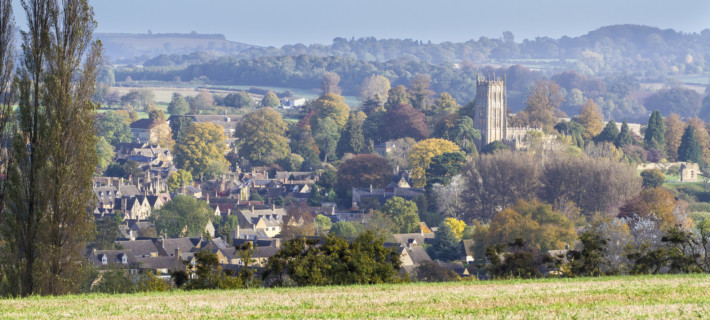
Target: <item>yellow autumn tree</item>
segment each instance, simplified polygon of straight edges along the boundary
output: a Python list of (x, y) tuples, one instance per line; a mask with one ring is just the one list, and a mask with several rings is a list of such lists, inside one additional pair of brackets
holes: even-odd
[(598, 135), (602, 131), (603, 125), (603, 116), (600, 111), (597, 105), (593, 100), (589, 99), (582, 106), (579, 115), (574, 119), (579, 123), (585, 128), (584, 140), (588, 140)]
[(337, 125), (339, 130), (343, 128), (348, 120), (350, 108), (347, 105), (343, 96), (333, 93), (327, 93), (312, 103), (312, 107), (314, 111), (314, 115), (311, 119), (311, 127), (313, 128), (317, 127), (318, 122), (326, 118), (330, 118), (334, 120)]
[(426, 185), (425, 171), (429, 166), (433, 157), (446, 153), (459, 151), (461, 149), (455, 143), (444, 139), (427, 139), (417, 143), (412, 147), (408, 156), (408, 161), (412, 170), (410, 176), (413, 182), (414, 187), (422, 188)]
[(467, 224), (463, 221), (455, 218), (450, 217), (445, 219), (444, 223), (450, 227), (452, 231), (458, 239), (461, 239), (463, 235), (464, 230)]

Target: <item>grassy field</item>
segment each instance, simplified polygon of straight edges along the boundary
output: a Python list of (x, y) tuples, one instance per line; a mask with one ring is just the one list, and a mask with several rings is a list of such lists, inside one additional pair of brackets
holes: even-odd
[(528, 318), (654, 318), (659, 319), (710, 318), (710, 275), (684, 275), (677, 276), (603, 277), (599, 278), (493, 281), (445, 283), (421, 283), (394, 285), (260, 289), (229, 291), (177, 291), (173, 292), (129, 295), (82, 295), (59, 297), (34, 297), (22, 299), (0, 300), (0, 317), (34, 319), (79, 318), (141, 319), (248, 318), (256, 319), (273, 318), (301, 319), (306, 318), (423, 318), (438, 319), (485, 318), (489, 319)]

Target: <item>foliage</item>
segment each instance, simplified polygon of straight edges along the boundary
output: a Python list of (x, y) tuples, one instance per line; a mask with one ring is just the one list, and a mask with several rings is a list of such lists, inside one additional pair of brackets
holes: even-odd
[(585, 129), (584, 136), (585, 140), (589, 140), (593, 137), (597, 136), (602, 130), (603, 122), (603, 116), (600, 111), (596, 103), (592, 99), (588, 99), (582, 106), (579, 112), (579, 115), (574, 118), (574, 121), (578, 123)]
[(341, 203), (346, 204), (350, 203), (351, 198), (352, 187), (368, 187), (371, 185), (375, 188), (381, 188), (387, 185), (392, 179), (392, 170), (387, 160), (377, 155), (364, 154), (357, 155), (345, 161), (338, 167), (337, 178), (336, 192)]
[(338, 221), (331, 226), (330, 233), (336, 236), (346, 238), (353, 238), (357, 236), (358, 232), (357, 228), (353, 222), (345, 221)]
[(703, 163), (703, 151), (697, 141), (695, 135), (695, 130), (693, 126), (688, 126), (685, 130), (681, 139), (681, 143), (679, 147), (677, 152), (679, 161), (691, 162), (696, 163)]
[(675, 113), (683, 117), (691, 117), (697, 115), (701, 108), (703, 96), (694, 90), (686, 88), (676, 87), (669, 88), (662, 88), (646, 98), (644, 104), (649, 110), (663, 110), (664, 114), (668, 115), (671, 113)]
[(231, 93), (225, 96), (223, 104), (226, 106), (240, 109), (243, 108), (251, 108), (253, 105), (253, 101), (251, 97), (246, 91), (241, 91), (236, 93)]
[(680, 209), (678, 201), (675, 198), (668, 190), (662, 187), (657, 188), (648, 188), (643, 190), (636, 196), (628, 200), (624, 204), (619, 210), (618, 217), (622, 218), (633, 219), (645, 218), (656, 219), (660, 221), (661, 229), (666, 230), (674, 226), (679, 225), (686, 227), (692, 227), (692, 219), (680, 215)]
[(459, 280), (460, 278), (455, 272), (449, 269), (442, 267), (438, 262), (434, 261), (425, 261), (420, 263), (415, 270), (416, 278), (418, 281), (433, 282), (446, 282)]
[(681, 143), (681, 139), (684, 131), (685, 123), (681, 120), (679, 115), (672, 112), (669, 116), (664, 119), (665, 129), (664, 135), (665, 143), (665, 150), (666, 154), (670, 160), (676, 160), (678, 157), (678, 149)]
[(326, 234), (330, 229), (331, 231), (332, 223), (331, 219), (321, 214), (320, 214), (315, 217), (314, 223), (316, 228), (316, 230), (318, 235), (322, 235)]
[(449, 227), (456, 237), (458, 240), (462, 239), (463, 234), (465, 227), (466, 229), (466, 224), (464, 221), (454, 218), (449, 217), (444, 220), (444, 224), (445, 224)]
[[(490, 276), (497, 279), (502, 278), (536, 278), (542, 276), (541, 270), (544, 266), (543, 258), (535, 248), (528, 246), (522, 238), (516, 238), (512, 242), (505, 244), (499, 244), (486, 248), (486, 256), (490, 262), (489, 272)], [(505, 252), (506, 246), (508, 250)]]
[(192, 184), (193, 178), (192, 174), (188, 171), (180, 169), (174, 172), (169, 175), (167, 185), (168, 185), (168, 189), (170, 193), (176, 193), (181, 191), (184, 187)]
[(321, 160), (327, 163), (329, 156), (331, 159), (336, 157), (336, 149), (338, 142), (340, 139), (340, 132), (338, 126), (332, 118), (326, 118), (319, 120), (315, 128), (312, 124), (313, 137), (320, 151)]
[(426, 249), (431, 258), (444, 261), (450, 261), (459, 260), (462, 255), (462, 248), (460, 244), (461, 242), (452, 229), (447, 223), (443, 223), (435, 233), (435, 238), (431, 241), (431, 245)]
[(362, 101), (366, 101), (372, 99), (377, 102), (377, 107), (382, 107), (388, 99), (388, 94), (390, 90), (390, 81), (386, 77), (379, 75), (372, 75), (364, 79), (360, 87), (360, 92), (359, 96)]
[(522, 125), (532, 127), (541, 128), (546, 132), (550, 132), (555, 123), (555, 114), (561, 104), (564, 100), (560, 87), (554, 82), (546, 80), (537, 80), (531, 88), (526, 103), (526, 108), (517, 114), (515, 121)]
[(324, 237), (319, 247), (315, 245), (317, 240), (298, 238), (284, 243), (277, 254), (269, 258), (266, 270), (263, 276), (264, 282), (271, 285), (285, 285), (288, 278), (300, 286), (386, 283), (399, 282), (398, 272), (401, 263), (397, 252), (393, 249), (384, 247), (384, 239), (375, 236), (373, 232), (365, 231), (350, 241), (331, 235)]
[[(236, 128), (235, 137), (238, 138), (239, 155), (251, 161), (255, 164), (261, 164), (266, 165), (271, 164), (283, 158), (290, 153), (288, 140), (285, 136), (286, 126), (278, 112), (270, 108), (263, 108), (251, 112), (243, 117)], [(305, 155), (304, 158), (308, 159)]]
[(367, 116), (362, 112), (351, 112), (347, 122), (342, 132), (336, 148), (337, 156), (341, 157), (347, 153), (357, 154), (364, 153), (366, 147), (363, 132), (363, 124)]
[(471, 155), (477, 155), (477, 150), (474, 141), (481, 138), (479, 131), (474, 128), (473, 120), (467, 116), (459, 116), (455, 114), (451, 114), (442, 118), (437, 124), (434, 136), (440, 138), (455, 142), (457, 144), (461, 147), (461, 150)]
[(350, 109), (345, 102), (344, 97), (334, 93), (326, 93), (318, 99), (311, 103), (311, 107), (315, 112), (314, 116), (310, 118), (310, 124), (313, 132), (316, 132), (320, 122), (327, 118), (329, 118), (333, 120), (337, 126), (338, 130), (342, 129), (347, 122)]
[(574, 250), (570, 250), (567, 255), (569, 260), (571, 273), (575, 276), (599, 276), (604, 274), (601, 268), (608, 241), (599, 234), (592, 231), (586, 231), (579, 235), (579, 239), (582, 247), (581, 251)]
[(117, 294), (118, 293), (133, 293), (138, 291), (137, 285), (131, 278), (127, 270), (120, 268), (117, 266), (112, 266), (112, 267), (100, 274), (100, 280), (91, 289), (92, 292)]
[(429, 130), (425, 121), (425, 115), (420, 111), (407, 104), (401, 104), (387, 109), (383, 121), (380, 125), (379, 130), (382, 133), (384, 140), (393, 140), (408, 137), (418, 140), (424, 139), (429, 136)]
[(185, 97), (178, 93), (173, 93), (172, 97), (167, 109), (167, 112), (172, 115), (182, 115), (188, 113), (190, 110), (190, 106)]
[[(87, 1), (75, 1), (70, 4), (54, 0), (44, 0), (21, 5), (25, 12), (27, 29), (20, 34), (21, 55), (14, 57), (11, 3), (3, 2), (0, 38), (3, 89), (7, 95), (11, 90), (16, 93), (16, 107), (8, 109), (11, 96), (3, 99), (3, 137), (5, 150), (3, 175), (8, 184), (3, 183), (1, 232), (3, 240), (2, 261), (6, 293), (15, 296), (38, 294), (58, 295), (78, 291), (81, 285), (84, 268), (82, 254), (86, 244), (93, 236), (94, 226), (88, 208), (94, 196), (92, 189), (92, 178), (98, 162), (94, 125), (96, 105), (91, 100), (94, 95), (101, 57), (101, 43), (93, 41), (92, 33), (96, 26), (92, 10)], [(12, 65), (7, 61), (17, 59), (18, 65), (12, 87), (8, 87)], [(13, 122), (12, 131), (5, 126)]]
[(481, 154), (493, 154), (500, 151), (505, 151), (510, 150), (510, 147), (506, 145), (500, 141), (496, 140), (486, 145), (482, 148), (481, 149)]
[(477, 227), (476, 232), (482, 235), (482, 242), (476, 244), (479, 255), (481, 249), (500, 244), (512, 242), (517, 238), (528, 239), (528, 245), (541, 251), (557, 249), (564, 249), (565, 245), (573, 243), (577, 236), (573, 223), (558, 211), (553, 210), (551, 205), (540, 203), (534, 200), (529, 202), (520, 199), (515, 205), (496, 214), (491, 221), (487, 230)]
[(431, 158), (431, 162), (429, 166), (425, 171), (427, 189), (430, 189), (436, 183), (444, 185), (448, 185), (453, 177), (460, 174), (466, 162), (466, 156), (461, 152), (450, 152), (438, 155)]
[(662, 150), (665, 146), (665, 129), (661, 115), (659, 111), (654, 111), (651, 115), (648, 122), (648, 126), (645, 132), (644, 139), (644, 148), (648, 150), (654, 149), (658, 150)]
[(224, 154), (226, 153), (227, 148), (224, 142), (226, 138), (224, 134), (224, 130), (221, 126), (206, 122), (202, 123), (194, 123), (187, 128), (182, 139), (175, 148), (175, 162), (178, 167), (191, 172), (193, 176), (202, 178), (205, 174), (211, 162), (219, 162), (227, 164)]
[(115, 146), (119, 143), (125, 143), (133, 141), (133, 134), (130, 129), (129, 122), (130, 124), (130, 119), (124, 114), (109, 110), (98, 116), (95, 122), (96, 131), (98, 136), (106, 139), (106, 141)]
[(622, 124), (621, 129), (619, 133), (614, 141), (614, 145), (618, 148), (622, 148), (632, 144), (634, 143), (634, 139), (632, 138), (628, 124), (628, 123), (625, 118)]
[(605, 142), (609, 142), (613, 143), (616, 141), (618, 134), (619, 136), (619, 131), (617, 127), (616, 128), (616, 123), (612, 120), (610, 120), (606, 125), (600, 134), (593, 138), (596, 143)]
[(466, 212), (466, 221), (477, 219), (488, 221), (501, 209), (512, 205), (520, 199), (533, 199), (538, 189), (540, 171), (531, 154), (525, 153), (513, 154), (507, 151), (496, 153), (492, 155), (482, 155), (478, 160), (469, 162), (464, 171), (465, 182), (464, 205)]
[(214, 107), (215, 103), (214, 98), (211, 93), (205, 90), (201, 90), (197, 96), (187, 99), (190, 107), (190, 113), (195, 114), (199, 114), (203, 110), (210, 110)]
[(261, 101), (261, 107), (269, 107), (274, 108), (280, 105), (280, 101), (277, 96), (273, 91), (268, 91), (264, 96), (264, 97)]
[(393, 197), (385, 202), (381, 210), (390, 217), (398, 228), (398, 233), (411, 233), (418, 232), (420, 223), (417, 206), (414, 201), (405, 200), (399, 197)]
[(195, 252), (194, 257), (196, 260), (196, 269), (195, 273), (197, 277), (189, 281), (185, 288), (189, 290), (202, 289), (236, 289), (241, 288), (245, 285), (240, 278), (229, 275), (223, 271), (219, 263), (217, 255), (207, 250), (204, 250)]
[(421, 141), (414, 145), (411, 149), (408, 156), (408, 160), (410, 167), (412, 170), (410, 175), (414, 187), (424, 187), (426, 184), (426, 170), (429, 166), (433, 157), (447, 153), (459, 151), (459, 146), (450, 141), (446, 140), (433, 138)]
[(151, 218), (159, 234), (164, 234), (170, 237), (191, 237), (200, 236), (204, 233), (205, 227), (212, 216), (213, 212), (207, 204), (207, 203), (190, 196), (180, 195), (176, 195), (159, 209), (153, 211)]
[(646, 169), (641, 172), (642, 182), (642, 188), (657, 188), (662, 186), (665, 181), (665, 177), (660, 169)]
[(98, 160), (97, 166), (100, 171), (104, 171), (112, 161), (114, 156), (114, 150), (113, 146), (108, 143), (104, 137), (99, 137), (97, 141), (96, 149)]

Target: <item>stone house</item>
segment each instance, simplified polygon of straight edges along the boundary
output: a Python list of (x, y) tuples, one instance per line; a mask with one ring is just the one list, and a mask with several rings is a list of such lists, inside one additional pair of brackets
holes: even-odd
[(169, 134), (171, 129), (170, 128), (168, 122), (164, 121), (149, 119), (140, 119), (130, 124), (130, 128), (134, 136), (135, 143), (149, 143), (153, 145), (158, 145), (158, 141), (160, 136), (164, 136)]

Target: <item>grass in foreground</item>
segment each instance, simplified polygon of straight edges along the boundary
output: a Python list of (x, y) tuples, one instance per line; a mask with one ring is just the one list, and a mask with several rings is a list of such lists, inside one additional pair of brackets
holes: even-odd
[(59, 318), (163, 319), (224, 318), (288, 318), (292, 319), (315, 318), (488, 318), (659, 318), (667, 319), (710, 317), (710, 275), (703, 275), (617, 277), (441, 283), (421, 283), (392, 285), (263, 289), (227, 291), (203, 291), (158, 293), (127, 295), (82, 295), (58, 297), (35, 297), (20, 299), (0, 300), (0, 318), (54, 319)]

